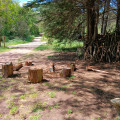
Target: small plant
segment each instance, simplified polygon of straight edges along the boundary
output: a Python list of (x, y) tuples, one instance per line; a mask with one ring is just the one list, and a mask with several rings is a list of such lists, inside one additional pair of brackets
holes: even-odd
[(25, 99), (26, 97), (25, 93), (24, 95), (22, 95), (21, 94), (20, 99)]
[(2, 79), (2, 75), (0, 75), (0, 79)]
[(40, 103), (38, 103), (34, 105), (32, 109), (32, 113), (33, 112), (43, 111), (44, 110), (44, 106)]
[(49, 97), (53, 98), (57, 96), (56, 95), (55, 92), (49, 92)]
[(2, 117), (4, 115), (0, 113), (0, 117)]
[(68, 79), (68, 80), (72, 80), (76, 77), (73, 75), (69, 78)]
[(69, 114), (73, 113), (74, 112), (70, 109), (66, 112)]
[(75, 95), (76, 93), (76, 91), (74, 91), (71, 93)]
[(10, 110), (10, 114), (13, 115), (15, 115), (18, 111), (18, 106), (13, 106)]
[(10, 109), (16, 104), (12, 101), (7, 101), (8, 107)]
[(48, 106), (48, 109), (51, 110), (52, 108), (52, 106)]
[(32, 98), (36, 98), (38, 95), (38, 93), (33, 93), (29, 96)]
[(39, 117), (41, 116), (30, 116), (30, 120), (39, 120)]
[(47, 102), (45, 102), (44, 101), (43, 106), (46, 106), (47, 104)]
[(60, 88), (62, 91), (66, 91), (66, 87), (68, 86), (63, 86)]
[(97, 120), (101, 120), (101, 118), (97, 118)]
[(54, 108), (58, 108), (61, 107), (57, 104), (53, 105)]

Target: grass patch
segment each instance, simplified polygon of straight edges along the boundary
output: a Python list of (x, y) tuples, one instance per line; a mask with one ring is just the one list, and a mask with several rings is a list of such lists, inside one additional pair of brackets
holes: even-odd
[(26, 94), (22, 95), (21, 94), (20, 99), (25, 99), (26, 98)]
[(41, 45), (38, 47), (34, 49), (38, 51), (40, 50), (43, 51), (44, 50), (48, 50), (52, 49), (52, 46), (45, 44), (47, 45)]
[(32, 109), (32, 113), (33, 112), (43, 111), (44, 109), (44, 105), (40, 103), (38, 103), (34, 105)]
[(30, 120), (39, 120), (40, 116), (30, 116)]
[(51, 92), (48, 93), (50, 98), (55, 98), (56, 96), (55, 92), (56, 93), (55, 91)]
[(12, 40), (8, 40), (5, 44), (6, 47), (4, 49), (3, 45), (4, 46), (3, 42), (2, 45), (1, 43), (2, 47), (0, 47), (0, 52), (3, 52), (11, 50), (12, 49), (8, 48), (8, 46), (20, 44), (23, 44), (33, 41), (34, 37), (35, 36), (28, 36), (25, 40), (19, 39), (21, 38), (16, 38)]
[(18, 106), (13, 106), (10, 110), (10, 114), (13, 115), (17, 114), (18, 110)]

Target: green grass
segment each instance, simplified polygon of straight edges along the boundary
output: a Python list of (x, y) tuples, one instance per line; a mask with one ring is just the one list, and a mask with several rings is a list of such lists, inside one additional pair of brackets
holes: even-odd
[(8, 46), (20, 44), (24, 44), (30, 42), (34, 39), (34, 36), (30, 36), (28, 37), (24, 40), (23, 40), (19, 38), (13, 39), (14, 40), (9, 40), (5, 43), (5, 47), (4, 49), (4, 44), (2, 42), (1, 46), (2, 44), (2, 47), (0, 47), (0, 52), (3, 52), (11, 50), (12, 49), (8, 48)]
[(52, 49), (52, 46), (45, 44), (47, 45), (41, 45), (38, 47), (34, 49), (38, 51), (40, 50), (43, 51), (44, 50), (48, 50)]
[(55, 92), (53, 91), (54, 92), (50, 92), (48, 93), (50, 98), (55, 98), (56, 96)]
[(41, 45), (34, 50), (40, 51), (38, 50), (54, 50), (60, 52), (62, 51), (67, 52), (76, 52), (77, 50), (77, 48), (82, 47), (83, 47), (83, 42), (74, 41), (70, 43), (66, 42), (59, 42), (61, 43), (57, 42), (53, 42), (52, 45), (47, 44), (45, 45)]
[(66, 112), (69, 114), (73, 113), (74, 112), (70, 109)]
[(30, 116), (30, 120), (39, 120), (40, 116)]
[(13, 115), (17, 114), (18, 110), (18, 106), (13, 106), (10, 110), (10, 114)]

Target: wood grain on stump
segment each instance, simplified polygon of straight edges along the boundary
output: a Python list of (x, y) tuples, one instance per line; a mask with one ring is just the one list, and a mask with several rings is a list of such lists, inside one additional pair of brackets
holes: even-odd
[(43, 69), (38, 68), (34, 67), (31, 67), (28, 71), (28, 78), (31, 83), (38, 83), (42, 81), (43, 79)]
[(14, 68), (13, 67), (14, 71), (19, 71), (23, 66), (23, 64), (21, 63), (18, 64), (13, 66), (15, 67)]
[(75, 71), (76, 68), (75, 63), (70, 63), (72, 64), (66, 64), (68, 65), (66, 66), (71, 68), (71, 72)]
[(70, 77), (71, 75), (71, 68), (67, 67), (65, 68), (63, 68), (60, 74), (60, 77)]
[(2, 76), (6, 78), (9, 77), (11, 77), (13, 74), (13, 66), (12, 62), (10, 63), (6, 63), (2, 65)]

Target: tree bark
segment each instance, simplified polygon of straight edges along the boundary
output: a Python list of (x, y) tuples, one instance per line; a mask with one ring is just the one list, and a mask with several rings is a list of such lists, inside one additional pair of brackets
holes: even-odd
[(71, 76), (71, 68), (67, 67), (65, 68), (63, 68), (60, 74), (60, 77), (66, 77), (64, 78), (69, 77)]
[(14, 71), (19, 71), (23, 66), (23, 64), (21, 63), (18, 64), (14, 66)]
[(11, 77), (13, 74), (13, 64), (11, 63), (6, 63), (2, 65), (2, 73), (3, 77), (8, 78), (6, 77)]
[(43, 69), (40, 69), (35, 67), (31, 67), (28, 72), (28, 78), (31, 83), (38, 83), (42, 81), (43, 79)]
[(117, 35), (120, 35), (120, 0), (117, 0), (117, 14), (116, 27)]

